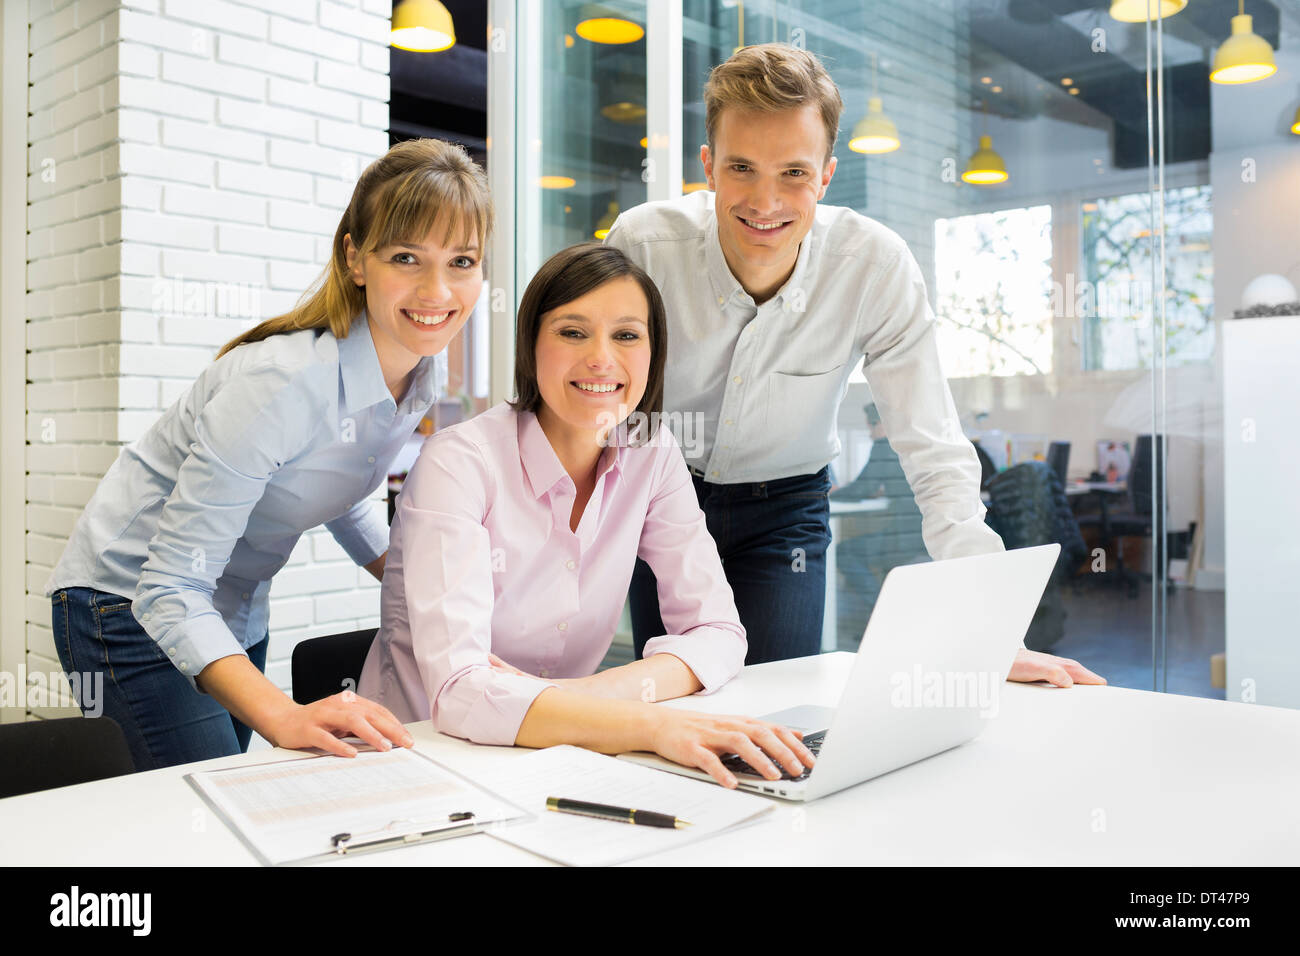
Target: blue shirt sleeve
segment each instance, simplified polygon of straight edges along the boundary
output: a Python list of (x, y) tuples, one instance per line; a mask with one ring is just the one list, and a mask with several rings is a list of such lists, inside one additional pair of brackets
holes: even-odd
[(359, 502), (342, 515), (324, 524), (326, 528), (351, 559), (359, 566), (365, 566), (387, 552), (389, 545), (389, 529), (374, 500), (367, 498)]
[(156, 533), (150, 542), (131, 609), (143, 628), (198, 690), (194, 679), (211, 661), (245, 652), (213, 604), (213, 594), (238, 540), (243, 536), (250, 515), (275, 472), (308, 444), (324, 412), (313, 399), (314, 392), (300, 370), (269, 364), (242, 371), (224, 382), (196, 416), (189, 454), (179, 469), (175, 488), (163, 508)]

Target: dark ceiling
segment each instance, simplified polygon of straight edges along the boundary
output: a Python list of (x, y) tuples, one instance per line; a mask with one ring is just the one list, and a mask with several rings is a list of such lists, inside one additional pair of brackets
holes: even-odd
[[(1147, 162), (1146, 25), (1122, 24), (1108, 17), (1109, 0), (984, 0), (970, 5), (972, 87), (993, 113), (1023, 120), (1044, 114), (1085, 125), (1114, 125), (1112, 165), (1131, 169)], [(443, 0), (455, 20), (458, 42), (451, 50), (433, 55), (392, 50), (391, 132), (393, 141), (418, 136), (434, 136), (462, 143), (481, 162), (486, 159), (487, 7), (485, 0)], [(1210, 151), (1210, 96), (1208, 66), (1214, 50), (1229, 34), (1231, 17), (1237, 14), (1237, 0), (1193, 0), (1180, 14), (1163, 21), (1166, 162), (1205, 159)], [(1272, 0), (1248, 0), (1255, 32), (1277, 47), (1280, 16)], [(598, 53), (621, 61), (600, 66), (601, 75), (627, 74), (629, 57), (643, 56), (644, 41), (632, 45), (636, 50), (613, 48)], [(637, 148), (637, 135), (612, 123), (601, 149)], [(1003, 95), (982, 95), (979, 78), (996, 72)], [(1067, 97), (1059, 81), (1071, 77), (1080, 94)], [(1099, 29), (1107, 47), (1096, 51)]]
[(392, 48), (391, 56), (390, 140), (394, 142), (416, 137), (433, 137), (463, 144), (477, 162), (485, 163), (487, 126), (487, 0), (443, 0), (455, 23), (457, 44), (449, 50), (438, 53), (416, 53)]

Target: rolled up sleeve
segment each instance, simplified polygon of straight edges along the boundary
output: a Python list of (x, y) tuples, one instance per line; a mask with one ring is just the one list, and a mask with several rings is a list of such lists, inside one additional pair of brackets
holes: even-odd
[(400, 549), (401, 590), (406, 614), (394, 616), (396, 627), (408, 626), (412, 651), (430, 706), (430, 716), (436, 730), (478, 743), (512, 745), (533, 699), (553, 683), (494, 670), (489, 663), (494, 599), (491, 538), (482, 521), (486, 511), (487, 466), (472, 443), (450, 432), (426, 443), (398, 501), (394, 545)]
[(638, 555), (649, 564), (657, 579), (661, 619), (667, 632), (646, 642), (643, 656), (669, 652), (683, 661), (703, 685), (701, 693), (713, 693), (742, 670), (747, 649), (746, 636), (714, 541), (709, 533), (686, 464), (669, 428), (661, 427), (655, 439), (661, 459), (657, 464), (656, 481), (640, 539)]
[(980, 500), (980, 467), (974, 448), (961, 430), (959, 417), (939, 359), (934, 316), (927, 299), (924, 279), (912, 254), (905, 247), (878, 267), (876, 304), (867, 313), (873, 325), (865, 337), (865, 374), (888, 438), (899, 459), (922, 516), (922, 536), (930, 556), (937, 560), (1005, 550), (1000, 538), (984, 521), (985, 509)]
[(274, 366), (253, 370), (229, 381), (213, 396), (195, 421), (195, 435), (186, 460), (180, 465), (174, 490), (163, 507), (157, 531), (149, 543), (132, 606), (133, 615), (183, 675), (197, 688), (194, 680), (207, 665), (223, 657), (246, 653), (213, 604), (213, 591), (273, 473), (305, 443), (313, 415), (302, 389), (295, 387), (290, 371)]
[(378, 503), (366, 497), (342, 515), (324, 524), (326, 528), (355, 564), (363, 567), (387, 552), (389, 544), (389, 528), (381, 515)]

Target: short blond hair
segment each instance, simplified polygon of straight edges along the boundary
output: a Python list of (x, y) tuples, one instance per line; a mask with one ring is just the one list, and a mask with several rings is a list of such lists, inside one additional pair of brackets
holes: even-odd
[(836, 142), (843, 104), (839, 90), (819, 60), (807, 51), (782, 43), (767, 43), (742, 48), (712, 70), (704, 88), (706, 115), (706, 133), (709, 149), (713, 151), (719, 118), (724, 108), (754, 111), (773, 112), (813, 105), (817, 107), (825, 128), (827, 145), (825, 162), (829, 162)]

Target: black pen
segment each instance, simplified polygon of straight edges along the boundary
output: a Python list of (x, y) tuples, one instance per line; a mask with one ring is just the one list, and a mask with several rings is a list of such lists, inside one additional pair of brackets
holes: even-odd
[(650, 811), (627, 808), (556, 797), (548, 797), (546, 803), (548, 811), (552, 811), (582, 815), (631, 824), (664, 828), (679, 828), (693, 825), (672, 815)]

